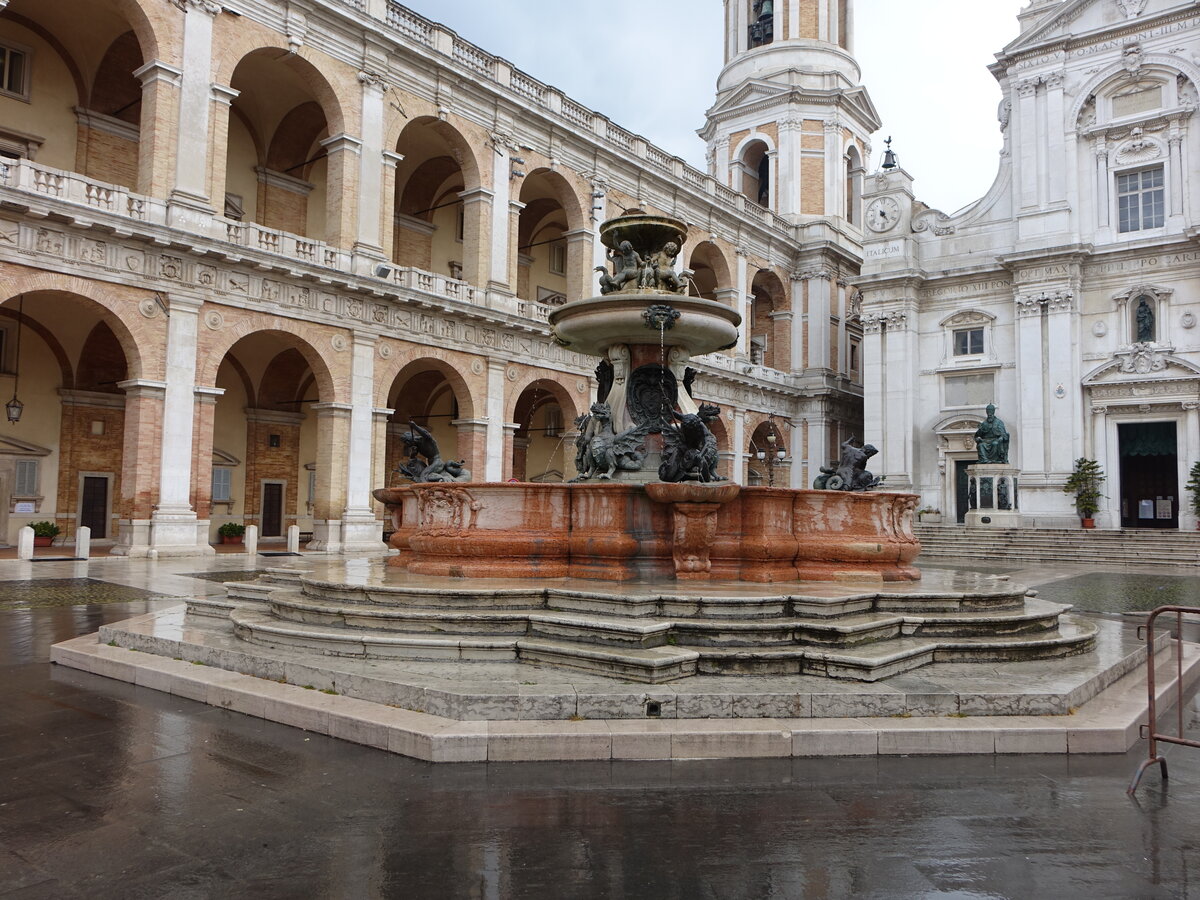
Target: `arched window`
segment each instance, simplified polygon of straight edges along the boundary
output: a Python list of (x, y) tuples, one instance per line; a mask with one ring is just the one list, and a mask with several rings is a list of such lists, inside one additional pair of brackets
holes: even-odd
[(845, 158), (846, 162), (846, 180), (845, 187), (846, 209), (846, 218), (849, 223), (855, 225), (861, 225), (861, 205), (863, 168), (860, 155), (856, 147), (852, 145), (848, 150)]

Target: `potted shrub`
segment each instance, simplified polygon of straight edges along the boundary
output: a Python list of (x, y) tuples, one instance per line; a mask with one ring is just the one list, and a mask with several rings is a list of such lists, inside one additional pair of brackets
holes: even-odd
[(917, 510), (920, 521), (927, 524), (939, 524), (942, 520), (942, 515), (940, 509), (927, 506)]
[(47, 547), (52, 545), (53, 541), (60, 533), (60, 529), (54, 522), (48, 521), (31, 522), (30, 524), (34, 534), (34, 547)]
[(246, 526), (241, 524), (232, 522), (227, 522), (218, 527), (218, 533), (221, 538), (221, 542), (225, 544), (242, 544)]
[(1198, 517), (1197, 528), (1200, 529), (1200, 460), (1191, 467), (1190, 474), (1190, 479), (1185, 488), (1190, 495), (1191, 499), (1192, 512)]
[(1063, 492), (1074, 495), (1074, 504), (1081, 519), (1081, 526), (1086, 529), (1094, 528), (1094, 514), (1099, 508), (1100, 500), (1105, 496), (1099, 489), (1106, 478), (1097, 460), (1080, 458), (1075, 461), (1072, 473), (1064, 485)]

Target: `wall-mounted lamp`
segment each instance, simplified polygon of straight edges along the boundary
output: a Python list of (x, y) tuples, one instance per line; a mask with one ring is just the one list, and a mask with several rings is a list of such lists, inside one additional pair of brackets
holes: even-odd
[(20, 368), (21, 335), (23, 318), (23, 293), (19, 298), (15, 360), (14, 389), (12, 399), (5, 406), (7, 419), (12, 424), (16, 424), (22, 416), (24, 404), (17, 398)]

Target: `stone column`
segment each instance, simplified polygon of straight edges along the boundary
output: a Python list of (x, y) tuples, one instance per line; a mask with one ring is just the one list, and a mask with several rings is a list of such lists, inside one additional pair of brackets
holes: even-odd
[(327, 152), (327, 209), (325, 241), (334, 247), (349, 249), (353, 242), (357, 226), (356, 202), (359, 198), (358, 182), (362, 142), (359, 138), (346, 134), (338, 134), (325, 139), (319, 143)]
[(1168, 139), (1168, 170), (1167, 174), (1170, 191), (1168, 214), (1172, 216), (1178, 216), (1184, 214), (1185, 182), (1182, 158), (1182, 150), (1183, 134), (1179, 121), (1172, 121)]
[(827, 119), (823, 121), (824, 137), (824, 205), (825, 215), (835, 218), (845, 218), (846, 205), (843, 199), (845, 188), (843, 152), (842, 147), (842, 128), (838, 119)]
[(324, 402), (311, 405), (310, 409), (317, 417), (318, 444), (317, 448), (315, 496), (313, 500), (313, 538), (307, 549), (337, 552), (343, 550), (341, 514), (345, 507), (345, 494), (350, 426), (353, 407), (345, 403)]
[(593, 290), (591, 277), (593, 270), (593, 232), (586, 228), (582, 228), (565, 232), (564, 237), (567, 242), (567, 300), (572, 301), (588, 298), (599, 293), (598, 284)]
[(151, 543), (151, 520), (160, 461), (165, 383), (145, 380), (128, 380), (117, 384), (125, 392), (125, 418), (122, 453), (121, 488), (117, 544), (109, 551), (114, 555), (147, 557)]
[(808, 365), (808, 356), (806, 352), (806, 331), (808, 327), (809, 315), (806, 310), (806, 286), (810, 280), (805, 274), (797, 270), (790, 273), (789, 278), (792, 314), (790, 344), (793, 371), (803, 371)]
[(769, 189), (766, 204), (771, 211), (779, 211), (779, 153), (776, 149), (767, 151), (768, 167)]
[(395, 196), (397, 167), (405, 157), (401, 154), (385, 150), (382, 155), (382, 179), (381, 245), (385, 259), (395, 260), (395, 217), (396, 213)]
[(746, 444), (747, 438), (745, 432), (745, 410), (735, 410), (734, 415), (731, 439), (732, 455), (732, 469), (730, 477), (733, 482), (744, 485), (747, 481), (745, 462), (747, 458)]
[(1096, 204), (1097, 224), (1102, 227), (1110, 227), (1110, 212), (1111, 208), (1110, 197), (1109, 153), (1104, 139), (1100, 136), (1093, 151), (1095, 162), (1096, 190)]
[(132, 72), (142, 85), (137, 192), (158, 198), (166, 197), (171, 187), (174, 176), (179, 87), (182, 76), (182, 70), (155, 59)]
[(485, 288), (492, 277), (491, 258), (491, 240), (490, 229), (492, 217), (493, 192), (482, 188), (460, 193), (464, 205), (463, 266), (463, 279), (478, 287)]
[(1013, 149), (1016, 183), (1016, 193), (1019, 209), (1036, 209), (1038, 205), (1038, 186), (1039, 132), (1037, 118), (1037, 100), (1036, 96), (1038, 80), (1035, 76), (1015, 84), (1016, 98), (1013, 111), (1014, 141)]
[(804, 317), (807, 333), (807, 342), (808, 350), (806, 364), (807, 369), (829, 369), (831, 352), (830, 341), (831, 289), (832, 274), (824, 269), (810, 273), (806, 272), (800, 277), (808, 283), (808, 314)]
[(372, 72), (360, 71), (357, 76), (361, 86), (362, 117), (357, 228), (353, 247), (356, 258), (363, 257), (355, 267), (361, 272), (369, 273), (375, 261), (388, 257), (383, 242), (383, 209), (392, 205), (384, 202), (384, 129), (386, 84), (381, 77)]
[(151, 519), (151, 547), (160, 555), (193, 555), (213, 552), (207, 541), (207, 534), (199, 535), (200, 524), (190, 502), (192, 471), (193, 429), (195, 422), (195, 378), (197, 355), (198, 315), (202, 302), (174, 295), (170, 300), (166, 363), (166, 380), (162, 424), (162, 443), (159, 474), (159, 500)]
[(1183, 420), (1179, 427), (1178, 444), (1179, 483), (1182, 496), (1179, 497), (1179, 523), (1181, 529), (1194, 530), (1197, 524), (1197, 517), (1192, 511), (1190, 496), (1184, 487), (1189, 479), (1190, 463), (1200, 457), (1200, 402), (1192, 400), (1181, 403), (1184, 413)]
[[(376, 408), (372, 410), (372, 439), (373, 453), (371, 471), (372, 489), (390, 486), (391, 473), (388, 469), (387, 450), (387, 438), (389, 421), (394, 409)], [(378, 517), (378, 507), (373, 504), (372, 509)]]
[[(1077, 348), (1082, 344), (1080, 318), (1072, 292), (1061, 292), (1054, 295), (1047, 301), (1046, 332), (1047, 361), (1045, 367), (1045, 390), (1046, 423), (1076, 423), (1082, 420), (1079, 385), (1082, 379)], [(1082, 436), (1067, 441), (1056, 427), (1056, 439), (1049, 442), (1047, 472), (1068, 473), (1072, 470), (1074, 460), (1083, 454)], [(1015, 442), (1021, 442), (1024, 432), (1015, 435)], [(1064, 388), (1061, 397), (1058, 390), (1060, 385)]]
[[(525, 208), (525, 204), (511, 199), (509, 205), (509, 241), (506, 259), (506, 267), (508, 274), (508, 284), (515, 295), (518, 290), (518, 277), (519, 219), (521, 211)], [(525, 297), (521, 299), (537, 299)]]
[(1019, 393), (1018, 466), (1025, 473), (1046, 473), (1047, 459), (1044, 431), (1046, 427), (1044, 400), (1046, 392), (1044, 375), (1043, 338), (1043, 313), (1046, 299), (1038, 295), (1018, 295), (1016, 302), (1016, 349), (1017, 381)]
[(465, 460), (472, 474), (472, 480), (481, 482), (488, 480), (487, 471), (487, 452), (489, 433), (489, 423), (487, 419), (460, 419), (450, 422), (457, 430), (457, 456)]
[[(209, 189), (217, 215), (224, 215), (227, 182), (229, 127), (229, 118), (232, 103), (241, 93), (227, 86), (214, 84), (211, 87), (211, 113), (209, 167)], [(217, 231), (214, 236), (224, 239), (226, 235)]]
[[(821, 467), (829, 464), (830, 460), (828, 448), (828, 440), (830, 424), (823, 410), (815, 410), (806, 417), (807, 425), (807, 441), (806, 466), (797, 468), (806, 468), (811, 477), (808, 479), (809, 483), (800, 486), (804, 487), (811, 487), (811, 482), (820, 471)], [(864, 442), (869, 442), (863, 437)]]
[(736, 292), (736, 304), (735, 308), (742, 317), (742, 324), (739, 330), (736, 351), (737, 355), (744, 358), (749, 355), (749, 325), (750, 321), (748, 268), (747, 249), (740, 247), (736, 249), (737, 262), (734, 288)]
[[(862, 376), (864, 403), (864, 433), (872, 435), (885, 435), (884, 406), (884, 389), (887, 370), (884, 357), (882, 328), (883, 320), (881, 315), (874, 313), (864, 313), (861, 318), (863, 330), (860, 365)], [(811, 472), (814, 479), (818, 472)]]
[(787, 188), (777, 193), (778, 203), (776, 210), (781, 216), (798, 215), (801, 211), (801, 162), (803, 153), (802, 144), (802, 119), (789, 116), (778, 123), (779, 135), (779, 160), (778, 169), (780, 186)]
[(1058, 205), (1068, 202), (1068, 193), (1077, 182), (1076, 159), (1073, 142), (1068, 146), (1065, 129), (1059, 123), (1065, 123), (1064, 99), (1064, 76), (1060, 71), (1047, 75), (1044, 80), (1045, 88), (1046, 122), (1055, 124), (1047, 130), (1047, 138), (1043, 151), (1046, 156), (1042, 178), (1044, 182), (1041, 202)]
[(195, 411), (192, 474), (192, 502), (197, 516), (199, 528), (206, 530), (211, 513), (212, 459), (214, 436), (215, 413), (217, 401), (226, 391), (222, 388), (196, 386), (195, 391)]
[(349, 419), (347, 451), (345, 457), (346, 500), (341, 523), (342, 551), (384, 550), (381, 538), (381, 525), (372, 508), (372, 487), (374, 440), (374, 368), (376, 337), (356, 332), (353, 336), (351, 371), (351, 406)]
[(504, 135), (492, 134), (493, 159), (492, 192), (490, 211), (490, 275), (486, 283), (488, 288), (506, 293), (515, 293), (515, 283), (510, 281), (509, 265), (510, 247), (510, 216), (512, 156), (515, 148)]
[(505, 466), (505, 427), (504, 405), (506, 382), (506, 361), (492, 358), (487, 360), (487, 384), (486, 411), (487, 424), (485, 465), (483, 481), (503, 481)]
[(221, 12), (220, 4), (211, 0), (187, 0), (184, 21), (182, 76), (180, 86), (178, 142), (176, 148), (174, 185), (170, 194), (169, 220), (172, 225), (197, 230), (206, 230), (214, 211), (207, 184), (212, 90), (213, 26), (215, 16)]

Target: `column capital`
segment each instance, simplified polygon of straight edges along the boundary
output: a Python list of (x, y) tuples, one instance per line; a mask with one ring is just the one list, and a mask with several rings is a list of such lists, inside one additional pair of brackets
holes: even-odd
[(319, 142), (320, 146), (326, 149), (327, 153), (331, 155), (338, 152), (345, 151), (350, 151), (357, 154), (361, 152), (363, 142), (360, 138), (344, 133), (331, 136)]
[(220, 13), (222, 9), (221, 4), (212, 0), (171, 0), (174, 5), (186, 13), (194, 10), (198, 12), (206, 13), (210, 16), (214, 17)]
[(211, 83), (211, 90), (212, 100), (216, 103), (227, 106), (230, 106), (235, 99), (239, 96), (241, 92), (229, 86), (216, 83)]
[(166, 382), (143, 379), (130, 379), (116, 383), (117, 387), (124, 391), (127, 397), (150, 398), (159, 399), (164, 398), (167, 386)]
[(358, 82), (363, 85), (364, 90), (375, 90), (382, 94), (387, 92), (390, 87), (382, 75), (372, 71), (362, 70), (357, 73)]
[(484, 202), (491, 202), (495, 195), (493, 191), (481, 187), (466, 191), (461, 192), (457, 195), (463, 200), (465, 206)]
[(183, 70), (159, 60), (152, 60), (132, 72), (133, 76), (138, 79), (142, 86), (146, 87), (153, 83), (162, 82), (177, 88), (181, 82), (183, 74)]
[(395, 169), (405, 158), (405, 155), (392, 151), (382, 151), (383, 166)]
[(334, 402), (319, 402), (311, 405), (310, 409), (315, 412), (318, 418), (348, 418), (354, 408), (349, 404)]

